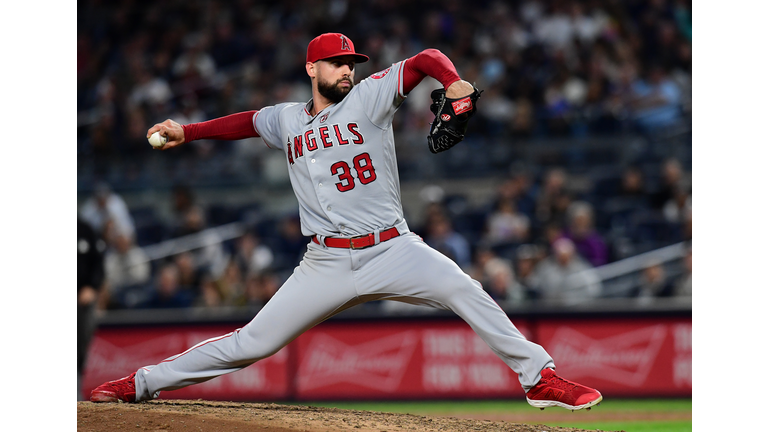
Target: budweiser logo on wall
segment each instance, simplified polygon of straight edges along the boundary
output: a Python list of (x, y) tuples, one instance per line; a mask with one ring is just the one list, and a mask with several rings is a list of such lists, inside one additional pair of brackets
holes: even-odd
[(445, 392), (454, 391), (479, 391), (493, 392), (504, 391), (510, 388), (512, 372), (502, 361), (493, 363), (456, 362), (452, 363), (424, 363), (422, 371), (422, 383), (425, 389), (429, 391)]
[(422, 351), (424, 356), (432, 360), (436, 359), (446, 359), (455, 360), (461, 357), (469, 357), (473, 358), (492, 357), (496, 356), (490, 348), (475, 332), (470, 329), (461, 329), (459, 330), (425, 330), (422, 334)]
[(314, 336), (306, 349), (306, 354), (297, 373), (297, 385), (300, 390), (305, 390), (343, 383), (355, 384), (386, 392), (394, 392), (399, 385), (417, 345), (418, 339), (414, 331), (409, 331), (352, 346), (324, 334)]
[(146, 365), (156, 364), (166, 358), (171, 353), (179, 353), (190, 346), (185, 344), (185, 339), (172, 335), (155, 338), (135, 344), (124, 346), (118, 346), (100, 338), (94, 338), (89, 354), (87, 367), (89, 376), (96, 380), (102, 380), (117, 373), (130, 372)]
[(576, 379), (587, 377), (597, 378), (634, 387), (642, 386), (652, 368), (667, 333), (665, 325), (656, 325), (598, 340), (592, 338), (567, 327), (559, 328), (547, 346), (556, 364), (567, 368), (569, 377)]
[[(175, 357), (180, 353), (187, 352), (197, 345), (203, 343), (214, 335), (216, 339), (222, 336), (211, 332), (190, 332), (188, 333), (174, 333), (162, 336), (150, 338), (134, 344), (118, 345), (102, 337), (95, 337), (90, 348), (83, 388), (91, 388), (119, 376), (128, 374), (144, 366), (158, 364), (164, 360)], [(195, 391), (205, 391), (221, 389), (233, 389), (243, 388), (260, 389), (274, 386), (266, 377), (263, 368), (268, 364), (281, 366), (285, 364), (288, 356), (286, 349), (282, 349), (274, 355), (261, 361), (255, 366), (248, 368), (233, 376), (225, 376), (194, 387)]]

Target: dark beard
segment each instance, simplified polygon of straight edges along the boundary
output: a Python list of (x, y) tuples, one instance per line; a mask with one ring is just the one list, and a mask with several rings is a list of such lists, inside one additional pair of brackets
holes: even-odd
[[(354, 86), (354, 84), (351, 79), (342, 78), (332, 84), (319, 79), (318, 82), (318, 90), (321, 95), (334, 103), (338, 103), (344, 99)], [(344, 80), (346, 80), (350, 83), (350, 87), (346, 88), (341, 88), (337, 85)]]

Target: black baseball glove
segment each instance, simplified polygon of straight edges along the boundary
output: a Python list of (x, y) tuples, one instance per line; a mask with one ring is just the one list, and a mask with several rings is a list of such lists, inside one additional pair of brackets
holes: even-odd
[(433, 153), (438, 153), (449, 149), (463, 140), (467, 127), (469, 118), (476, 112), (476, 102), (482, 92), (473, 86), (475, 91), (467, 96), (456, 99), (447, 98), (445, 89), (436, 89), (431, 94), (432, 102), (430, 109), (435, 115), (435, 121), (431, 124), (431, 128), (427, 138), (429, 150)]

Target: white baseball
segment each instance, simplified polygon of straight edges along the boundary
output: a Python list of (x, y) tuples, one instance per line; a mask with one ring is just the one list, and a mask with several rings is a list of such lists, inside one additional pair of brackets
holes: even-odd
[(165, 136), (160, 135), (159, 131), (154, 133), (148, 138), (149, 143), (154, 147), (161, 147), (166, 144), (167, 140), (167, 137)]

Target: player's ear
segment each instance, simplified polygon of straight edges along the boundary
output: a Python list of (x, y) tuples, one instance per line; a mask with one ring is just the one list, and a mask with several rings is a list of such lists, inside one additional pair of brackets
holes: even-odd
[(306, 71), (308, 75), (310, 78), (314, 78), (316, 77), (315, 70), (315, 63), (307, 62), (305, 66), (306, 67)]

